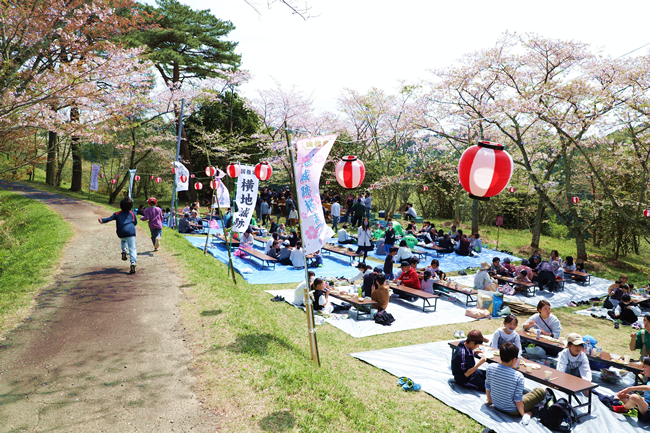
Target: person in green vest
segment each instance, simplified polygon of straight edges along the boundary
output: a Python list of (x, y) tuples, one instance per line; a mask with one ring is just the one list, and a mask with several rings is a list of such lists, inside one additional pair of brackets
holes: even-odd
[(377, 222), (375, 231), (373, 233), (373, 238), (376, 240), (381, 239), (385, 237), (385, 232), (379, 223), (378, 224)]
[(362, 224), (365, 212), (365, 208), (363, 204), (362, 202), (361, 204), (361, 199), (357, 199), (355, 203), (352, 208), (354, 216), (353, 221), (353, 226), (357, 227), (362, 225), (360, 224)]
[(409, 234), (405, 236), (404, 235), (403, 240), (406, 241), (408, 247), (412, 249), (413, 248), (418, 244), (418, 241), (416, 237), (411, 234)]
[(404, 230), (400, 223), (397, 221), (392, 221), (393, 227), (397, 235), (402, 236), (404, 235)]

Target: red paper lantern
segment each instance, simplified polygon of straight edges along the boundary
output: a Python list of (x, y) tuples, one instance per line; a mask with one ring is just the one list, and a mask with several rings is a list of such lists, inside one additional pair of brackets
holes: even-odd
[(428, 191), (428, 186), (423, 186), (423, 191)]
[(117, 180), (115, 179), (111, 179), (111, 184), (116, 184)]
[(210, 177), (214, 177), (215, 176), (217, 171), (215, 167), (211, 166), (209, 166), (205, 168), (205, 172), (206, 176)]
[(136, 175), (135, 177), (134, 175), (134, 180), (137, 181), (138, 181), (142, 178), (138, 175)]
[(187, 175), (181, 175), (180, 178), (180, 182), (183, 183), (187, 182), (188, 178)]
[(176, 174), (176, 169), (175, 165), (172, 169), (172, 173), (175, 174)]
[(229, 163), (227, 167), (226, 173), (232, 178), (235, 178), (239, 176), (241, 171), (239, 164), (233, 163)]
[(462, 186), (469, 194), (471, 198), (481, 200), (487, 200), (491, 197), (500, 193), (510, 181), (513, 170), (513, 162), (511, 157), (504, 149), (502, 144), (494, 143), (487, 141), (481, 141), (477, 144), (466, 149), (461, 157), (459, 164), (459, 180)]
[(155, 179), (156, 183), (160, 183), (162, 182), (162, 178), (158, 177)]
[(643, 212), (644, 217), (650, 217), (650, 209), (645, 209)]
[(262, 181), (266, 181), (271, 178), (272, 172), (272, 168), (267, 162), (263, 161), (262, 161), (255, 166), (255, 174), (258, 179)]
[(99, 176), (99, 178), (104, 178), (104, 174), (102, 173), (100, 173)]
[(578, 204), (579, 202), (579, 197), (575, 196), (571, 198), (571, 200), (573, 204)]
[(219, 184), (220, 183), (216, 180), (212, 180), (211, 182), (210, 180), (210, 188), (214, 190), (216, 190)]
[(190, 174), (190, 178), (193, 178), (191, 179), (195, 178), (195, 175), (194, 174)]
[(337, 164), (335, 168), (336, 181), (342, 186), (349, 189), (356, 188), (362, 183), (365, 177), (365, 165), (353, 155), (349, 155), (343, 157)]
[(115, 179), (119, 179), (120, 178), (120, 174), (116, 174), (115, 177)]
[(202, 183), (200, 182), (196, 182), (194, 185), (194, 189), (198, 191), (202, 189), (203, 187)]
[(154, 174), (153, 176), (152, 174), (150, 177), (151, 180), (154, 180), (155, 178)]
[(329, 185), (330, 183), (330, 181), (328, 180), (326, 180), (326, 185)]
[(509, 190), (510, 193), (514, 193), (516, 189), (515, 187), (510, 187)]

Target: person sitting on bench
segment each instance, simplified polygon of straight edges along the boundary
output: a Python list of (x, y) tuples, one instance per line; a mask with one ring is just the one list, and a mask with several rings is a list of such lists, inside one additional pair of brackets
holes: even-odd
[(406, 261), (402, 261), (400, 265), (402, 272), (398, 279), (399, 284), (412, 288), (417, 289), (421, 289), (419, 277), (415, 269), (411, 267), (410, 263)]
[(297, 241), (296, 247), (292, 251), (290, 257), (291, 262), (295, 270), (296, 269), (303, 269), (305, 265), (301, 241)]
[(483, 357), (476, 363), (474, 354), (478, 354), (478, 347), (485, 342), (481, 332), (477, 330), (473, 330), (468, 333), (466, 340), (460, 342), (454, 350), (451, 360), (451, 367), (455, 382), (459, 385), (467, 388), (483, 392), (485, 391), (486, 370), (479, 370), (480, 366), (485, 363), (487, 359)]
[(344, 224), (340, 230), (339, 230), (337, 235), (338, 237), (338, 243), (341, 244), (350, 244), (354, 243), (354, 241), (348, 234), (346, 229), (348, 228), (347, 224)]
[[(648, 410), (650, 403), (650, 385), (647, 381), (650, 376), (650, 358), (647, 357), (643, 359), (643, 375), (645, 378), (646, 383), (642, 385), (627, 387), (623, 389), (617, 394), (617, 398), (624, 404), (624, 408), (628, 410), (628, 411), (634, 408), (637, 408), (639, 414), (638, 419), (640, 424), (646, 425), (650, 423), (650, 411)], [(635, 392), (643, 392), (643, 395), (640, 395)]]
[(393, 258), (396, 263), (401, 263), (402, 261), (409, 260), (413, 255), (411, 250), (408, 246), (406, 240), (401, 240), (400, 245), (397, 255)]
[(194, 230), (190, 227), (190, 216), (189, 212), (188, 212), (184, 214), (184, 218), (180, 220), (178, 225), (179, 233), (186, 234), (193, 234)]
[(292, 264), (291, 259), (292, 249), (288, 240), (286, 240), (282, 242), (283, 247), (280, 252), (279, 260), (280, 264), (287, 266), (291, 266)]

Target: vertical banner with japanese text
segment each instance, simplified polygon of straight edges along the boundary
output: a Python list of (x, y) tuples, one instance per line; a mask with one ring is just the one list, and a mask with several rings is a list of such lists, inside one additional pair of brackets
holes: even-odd
[(334, 233), (332, 229), (326, 224), (320, 194), (319, 187), (322, 170), (337, 136), (336, 134), (296, 140), (296, 158), (295, 169), (296, 191), (299, 204), (303, 245), (306, 255), (320, 250), (325, 245)]
[(89, 189), (95, 191), (99, 190), (98, 189), (98, 180), (99, 176), (100, 166), (99, 164), (92, 164), (91, 175), (90, 185)]
[(220, 179), (215, 179), (215, 182), (217, 182), (217, 187), (215, 191), (215, 195), (217, 199), (213, 205), (213, 208), (230, 208), (230, 197), (229, 192), (227, 188)]
[(232, 226), (235, 232), (244, 233), (248, 228), (255, 209), (257, 199), (259, 179), (255, 175), (253, 166), (246, 166), (242, 165), (240, 174), (238, 178), (237, 188), (235, 201), (237, 205), (238, 211), (234, 215)]
[(132, 192), (134, 180), (136, 173), (137, 169), (129, 169), (130, 176), (129, 187), (129, 198), (132, 199)]

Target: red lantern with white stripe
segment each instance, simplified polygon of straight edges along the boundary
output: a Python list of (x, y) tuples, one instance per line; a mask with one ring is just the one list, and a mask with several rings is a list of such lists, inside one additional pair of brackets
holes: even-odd
[(180, 178), (179, 177), (181, 183), (183, 183), (187, 182), (188, 178), (188, 176), (186, 175), (181, 175)]
[(138, 175), (135, 175), (134, 178), (135, 181), (138, 181), (142, 178)]
[(175, 166), (172, 168), (172, 173), (175, 174), (176, 174), (176, 170), (177, 170)]
[(102, 173), (100, 173), (99, 176), (99, 178), (104, 178), (104, 174)]
[(162, 178), (158, 177), (155, 179), (156, 183), (160, 183), (162, 182)]
[(335, 168), (336, 181), (342, 186), (349, 189), (357, 188), (363, 181), (365, 177), (365, 165), (353, 155), (349, 155), (343, 157), (337, 164)]
[(119, 179), (120, 178), (120, 174), (116, 174), (115, 177), (115, 179)]
[(150, 177), (151, 180), (154, 180), (155, 178), (154, 174), (153, 176), (152, 174)]
[(645, 209), (643, 212), (644, 217), (650, 217), (650, 209)]
[(209, 184), (211, 189), (216, 190), (219, 184), (217, 180), (213, 180), (209, 182), (211, 183)]
[(226, 173), (232, 178), (235, 178), (239, 176), (241, 171), (240, 165), (235, 163), (229, 163), (227, 167)]
[(423, 191), (426, 191), (424, 192), (428, 191), (428, 186), (423, 186)]
[(328, 180), (326, 180), (326, 185), (329, 185), (330, 183), (330, 181)]
[(486, 200), (500, 193), (507, 185), (511, 178), (513, 170), (513, 162), (512, 158), (504, 149), (502, 144), (494, 143), (487, 141), (481, 141), (477, 144), (466, 149), (461, 157), (459, 164), (459, 181), (462, 186), (469, 194), (470, 198), (481, 200)]
[(196, 182), (194, 185), (194, 189), (198, 191), (202, 189), (203, 187), (202, 183), (200, 182)]
[(215, 167), (213, 166), (209, 166), (205, 168), (205, 172), (206, 176), (210, 177), (214, 177), (215, 176), (217, 171)]
[(579, 202), (579, 197), (575, 196), (571, 198), (571, 200), (573, 204), (578, 204)]
[(193, 178), (191, 179), (195, 178), (195, 175), (194, 174), (190, 174), (190, 178)]
[(271, 178), (272, 172), (272, 167), (267, 163), (268, 162), (262, 161), (255, 166), (255, 174), (257, 178), (261, 181), (266, 181)]
[(111, 179), (111, 184), (116, 184), (117, 180), (115, 179)]
[(509, 190), (510, 193), (514, 193), (516, 190), (516, 188), (514, 187), (510, 187)]

